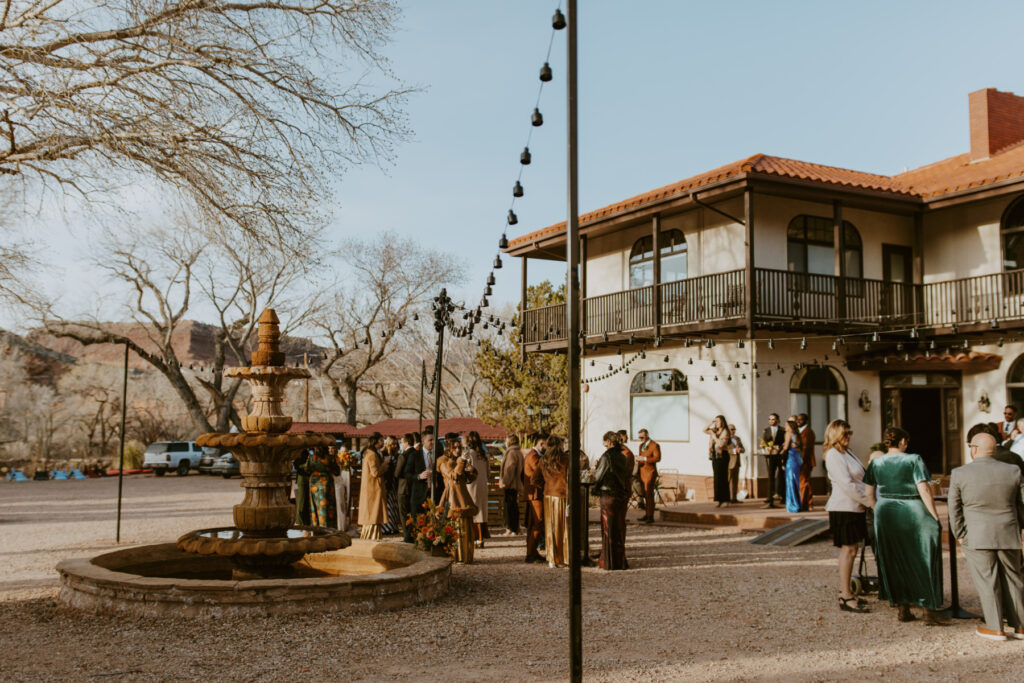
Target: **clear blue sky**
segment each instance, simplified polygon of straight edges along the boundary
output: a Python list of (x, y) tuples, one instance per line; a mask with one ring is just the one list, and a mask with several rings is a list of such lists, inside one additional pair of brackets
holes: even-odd
[[(968, 150), (967, 93), (986, 86), (1024, 94), (1024, 52), (1020, 50), (1023, 2), (877, 1), (847, 3), (801, 0), (710, 2), (580, 0), (580, 114), (581, 210), (592, 209), (756, 153), (764, 153), (885, 174), (928, 163)], [(331, 236), (337, 239), (390, 229), (459, 255), (467, 265), (468, 286), (456, 293), (475, 305), (497, 249), (539, 85), (537, 76), (548, 46), (551, 16), (559, 0), (409, 0), (392, 44), (384, 49), (398, 78), (425, 89), (411, 98), (407, 109), (415, 138), (398, 147), (396, 164), (383, 170), (372, 166), (352, 169), (340, 178)], [(535, 131), (531, 145), (533, 162), (524, 173), (525, 197), (516, 203), (519, 220), (509, 237), (565, 220), (565, 31), (556, 33), (551, 62), (556, 78), (545, 87), (541, 107), (546, 124)], [(68, 291), (90, 301), (84, 281), (101, 286), (82, 262), (81, 231), (58, 227), (76, 220), (43, 208), (53, 255)], [(492, 305), (518, 301), (518, 262), (505, 258)], [(563, 264), (531, 268), (531, 280), (565, 277)], [(0, 324), (17, 327), (18, 322), (0, 317)]]
[[(987, 86), (1024, 94), (1024, 54), (1020, 49), (1024, 2), (835, 1), (719, 2), (580, 0), (580, 209), (589, 210), (759, 152), (884, 174), (935, 161), (968, 150), (967, 92)], [(340, 186), (335, 235), (393, 228), (465, 257), (470, 281), (464, 293), (472, 304), (479, 296), (503, 226), (539, 83), (537, 74), (548, 46), (551, 15), (558, 2), (448, 0), (441, 2), (406, 2), (400, 28), (386, 52), (402, 80), (426, 87), (407, 107), (416, 139), (399, 147), (397, 164), (385, 172), (369, 167), (348, 172)], [(525, 197), (517, 202), (518, 235), (565, 219), (565, 31), (557, 32), (551, 61), (556, 78), (545, 87), (541, 104), (546, 124), (535, 132), (531, 147), (533, 161), (524, 174)], [(505, 258), (505, 269), (497, 273), (496, 302), (518, 300), (518, 262)], [(564, 277), (563, 265), (531, 270), (534, 276)]]

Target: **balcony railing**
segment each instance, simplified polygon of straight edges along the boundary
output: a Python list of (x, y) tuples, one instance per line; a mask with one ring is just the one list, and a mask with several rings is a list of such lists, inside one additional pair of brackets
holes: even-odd
[[(885, 329), (911, 326), (930, 327), (1024, 321), (1024, 270), (924, 284), (910, 284), (858, 278), (847, 278), (759, 268), (754, 270), (754, 324), (858, 326)], [(735, 324), (746, 324), (746, 271), (736, 270), (661, 284), (657, 288), (663, 327)], [(650, 286), (584, 299), (584, 332), (588, 337), (653, 331), (655, 324), (654, 286)], [(565, 340), (567, 323), (565, 304), (527, 310), (524, 317), (525, 341), (530, 344)]]

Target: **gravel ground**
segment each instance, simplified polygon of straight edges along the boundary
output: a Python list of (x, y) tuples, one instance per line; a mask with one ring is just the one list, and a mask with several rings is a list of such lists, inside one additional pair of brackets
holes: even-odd
[[(59, 606), (53, 567), (60, 559), (96, 553), (113, 547), (116, 481), (0, 483), (0, 651), (6, 654), (3, 679), (97, 681), (225, 680), (229, 681), (446, 679), (451, 680), (564, 680), (567, 676), (567, 571), (523, 564), (523, 537), (492, 539), (472, 567), (454, 567), (450, 594), (438, 601), (398, 612), (353, 616), (322, 614), (287, 618), (153, 621), (96, 616)], [(584, 666), (587, 681), (704, 680), (708, 681), (859, 680), (882, 677), (894, 680), (1022, 680), (1024, 641), (989, 642), (973, 636), (975, 621), (960, 621), (946, 627), (896, 623), (894, 611), (872, 600), (870, 615), (841, 614), (834, 603), (835, 550), (823, 541), (788, 550), (748, 545), (751, 535), (732, 530), (629, 526), (627, 541), (630, 572), (584, 571)], [(128, 543), (170, 541), (188, 529), (229, 523), (231, 506), (240, 500), (239, 479), (128, 477), (122, 539)], [(981, 613), (976, 596), (961, 559), (961, 595), (964, 608)]]

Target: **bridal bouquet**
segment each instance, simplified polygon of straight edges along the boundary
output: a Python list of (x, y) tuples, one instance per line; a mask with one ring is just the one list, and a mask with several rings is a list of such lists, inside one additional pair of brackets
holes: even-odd
[(779, 453), (779, 448), (775, 443), (769, 444), (762, 439), (760, 442), (760, 448), (763, 453), (768, 454), (774, 455)]
[(442, 505), (436, 505), (428, 499), (425, 512), (419, 514), (414, 518), (410, 514), (406, 522), (406, 526), (412, 526), (416, 548), (429, 552), (435, 555), (445, 555), (454, 557), (455, 549), (459, 536), (457, 523), (458, 517), (454, 511), (446, 513)]
[(351, 466), (352, 460), (352, 456), (350, 452), (346, 451), (344, 452), (340, 452), (336, 454), (337, 461), (339, 466), (341, 470), (349, 470)]

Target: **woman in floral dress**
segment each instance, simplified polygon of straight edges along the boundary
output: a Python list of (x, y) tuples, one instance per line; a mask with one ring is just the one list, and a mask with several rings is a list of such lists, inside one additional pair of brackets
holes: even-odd
[(340, 474), (340, 469), (335, 458), (328, 454), (326, 448), (317, 448), (311, 452), (305, 464), (306, 472), (309, 478), (310, 504), (310, 521), (313, 526), (319, 526), (333, 529), (337, 527), (337, 511), (334, 496), (334, 487), (333, 476)]

